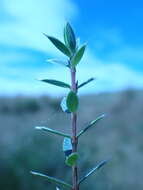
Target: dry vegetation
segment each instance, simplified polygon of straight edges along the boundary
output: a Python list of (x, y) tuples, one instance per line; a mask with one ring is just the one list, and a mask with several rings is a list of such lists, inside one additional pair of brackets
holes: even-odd
[[(133, 189), (142, 190), (143, 188), (142, 178), (143, 174), (143, 168), (142, 164), (143, 156), (143, 103), (142, 99), (143, 95), (142, 91), (128, 90), (120, 93), (92, 95), (80, 98), (79, 121), (78, 119), (79, 128), (82, 128), (88, 124), (88, 122), (94, 119), (101, 114), (106, 113), (106, 118), (101, 121), (87, 134), (86, 139), (81, 137), (80, 147), (80, 156), (81, 176), (94, 166), (99, 161), (106, 159), (111, 158), (110, 163), (100, 170), (99, 173), (95, 174), (82, 185), (82, 190), (87, 190), (87, 187), (91, 189), (106, 190), (135, 190)], [(34, 126), (39, 125), (46, 126), (63, 131), (70, 132), (70, 120), (69, 115), (65, 115), (59, 108), (60, 99), (54, 99), (45, 96), (37, 98), (31, 97), (20, 97), (13, 97), (15, 98), (1, 97), (0, 100), (0, 132), (0, 148), (1, 152), (0, 161), (0, 190), (31, 190), (29, 189), (39, 190), (56, 189), (44, 180), (30, 175), (28, 171), (33, 170), (61, 178), (65, 177), (68, 182), (70, 179), (70, 168), (64, 164), (64, 155), (62, 151), (62, 137), (54, 138), (53, 135), (46, 134), (40, 131), (35, 131)]]

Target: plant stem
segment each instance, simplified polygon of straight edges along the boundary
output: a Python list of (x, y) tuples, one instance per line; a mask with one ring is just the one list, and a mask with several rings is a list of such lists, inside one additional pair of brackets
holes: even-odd
[[(71, 117), (72, 129), (72, 152), (77, 152), (77, 150), (78, 140), (76, 136), (78, 135), (76, 135), (77, 131), (77, 113), (75, 112), (73, 113), (71, 113)], [(78, 181), (78, 171), (77, 164), (73, 166), (72, 169), (72, 175), (73, 189), (71, 190), (79, 190)], [(76, 75), (76, 70), (75, 68), (71, 68), (71, 88), (73, 92), (77, 93)]]

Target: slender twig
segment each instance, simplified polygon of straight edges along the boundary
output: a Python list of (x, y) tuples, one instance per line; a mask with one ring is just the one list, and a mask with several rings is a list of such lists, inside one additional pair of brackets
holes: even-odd
[[(34, 175), (35, 175), (46, 178), (48, 181), (59, 185), (70, 189), (71, 190), (79, 190), (79, 187), (82, 182), (86, 180), (89, 176), (95, 172), (100, 168), (106, 163), (107, 163), (107, 160), (103, 161), (97, 165), (97, 166), (92, 169), (83, 177), (79, 180), (78, 179), (78, 166), (76, 160), (77, 162), (78, 156), (78, 138), (93, 126), (100, 120), (105, 116), (103, 115), (102, 115), (97, 118), (91, 122), (90, 122), (88, 126), (87, 126), (79, 132), (77, 134), (77, 119), (78, 99), (77, 94), (79, 89), (84, 86), (93, 81), (96, 78), (91, 78), (84, 82), (78, 85), (78, 81), (76, 79), (76, 67), (81, 60), (84, 54), (86, 48), (86, 44), (83, 45), (79, 47), (78, 46), (74, 32), (72, 28), (69, 23), (67, 23), (64, 29), (64, 43), (62, 42), (58, 39), (54, 37), (44, 34), (53, 44), (55, 47), (68, 57), (68, 63), (63, 62), (56, 60), (52, 60), (49, 62), (60, 63), (69, 68), (71, 76), (71, 84), (68, 84), (62, 81), (60, 81), (53, 79), (43, 79), (40, 81), (50, 84), (64, 88), (66, 88), (70, 89), (70, 91), (67, 96), (67, 97), (63, 99), (61, 103), (61, 107), (63, 111), (70, 114), (71, 116), (71, 124), (72, 132), (71, 136), (67, 134), (61, 132), (47, 127), (41, 126), (37, 126), (36, 129), (42, 130), (52, 134), (58, 135), (64, 137), (63, 146), (63, 151), (66, 155), (66, 159), (65, 163), (69, 166), (72, 167), (72, 185), (69, 184), (56, 178), (40, 173), (36, 172), (30, 172)], [(59, 190), (58, 186), (56, 189)]]
[[(73, 113), (71, 113), (71, 117), (72, 129), (72, 152), (77, 152), (77, 146), (78, 142), (77, 139), (78, 141), (77, 136), (77, 113), (75, 112)], [(72, 175), (73, 189), (71, 190), (79, 190), (78, 183), (78, 171), (77, 164), (76, 164), (72, 166)], [(71, 88), (73, 92), (77, 93), (76, 75), (76, 69), (71, 67), (70, 71), (71, 73)]]

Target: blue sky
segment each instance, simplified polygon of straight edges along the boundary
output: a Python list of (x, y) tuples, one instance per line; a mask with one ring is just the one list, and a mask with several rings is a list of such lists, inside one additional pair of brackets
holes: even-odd
[(36, 80), (38, 78), (51, 78), (70, 82), (67, 69), (56, 65), (51, 65), (46, 62), (47, 59), (54, 58), (58, 58), (65, 59), (65, 57), (53, 47), (51, 43), (41, 34), (44, 32), (62, 39), (63, 29), (65, 22), (69, 21), (75, 30), (76, 35), (80, 38), (81, 43), (88, 42), (88, 47), (85, 55), (82, 61), (78, 67), (78, 79), (81, 82), (91, 77), (95, 77), (98, 79), (81, 90), (81, 93), (90, 93), (120, 90), (133, 87), (131, 88), (143, 89), (143, 40), (142, 36), (143, 32), (143, 13), (142, 9), (143, 5), (143, 1), (141, 0), (132, 1), (126, 0), (115, 1), (111, 0), (90, 0), (86, 1), (78, 0), (74, 1), (70, 0), (26, 0), (22, 1), (18, 0), (0, 0), (0, 28), (1, 32), (0, 39), (0, 83), (1, 89), (0, 94), (12, 95), (19, 94), (40, 94), (47, 93), (52, 95), (56, 93), (56, 95), (67, 92), (64, 89), (56, 88), (47, 84), (43, 84)]

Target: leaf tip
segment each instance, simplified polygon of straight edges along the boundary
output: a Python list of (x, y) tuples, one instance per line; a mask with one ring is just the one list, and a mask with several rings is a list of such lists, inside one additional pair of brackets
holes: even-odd
[(70, 23), (66, 20), (64, 24), (65, 27)]
[(103, 118), (107, 116), (107, 114), (105, 113), (101, 115), (101, 118)]
[(36, 126), (35, 129), (37, 130), (41, 130), (42, 128), (43, 127)]
[(46, 35), (43, 31), (42, 33), (43, 35), (47, 37), (47, 33)]
[(37, 172), (31, 171), (30, 170), (30, 174), (35, 175), (37, 175)]
[(93, 77), (92, 76), (91, 80), (95, 80), (97, 78)]

